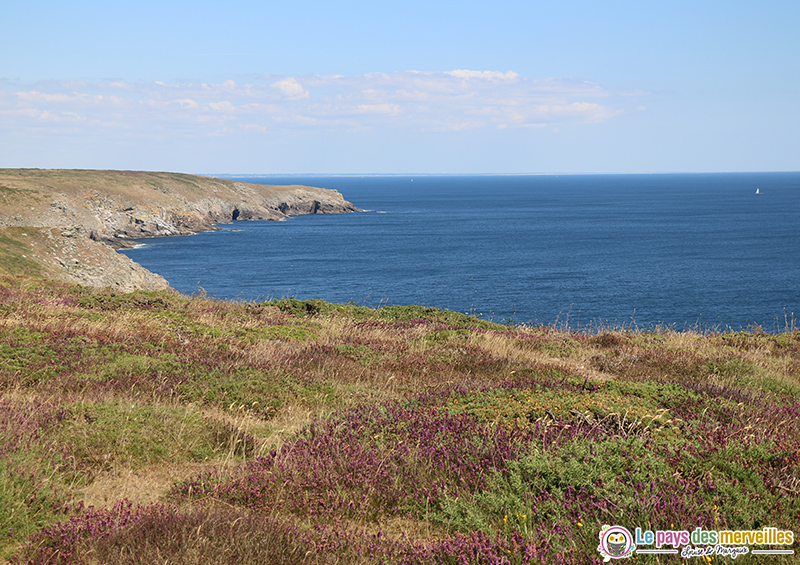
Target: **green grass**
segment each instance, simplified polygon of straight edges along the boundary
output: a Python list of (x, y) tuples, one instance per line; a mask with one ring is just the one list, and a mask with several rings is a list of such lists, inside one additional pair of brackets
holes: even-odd
[(32, 277), (43, 277), (42, 265), (31, 256), (31, 250), (24, 234), (35, 233), (36, 228), (21, 228), (7, 227), (0, 230), (0, 275), (17, 274)]
[[(319, 558), (335, 563), (346, 547), (372, 547), (363, 558), (347, 552), (352, 563), (391, 562), (404, 551), (428, 551), (420, 562), (443, 562), (468, 538), (489, 552), (524, 546), (531, 554), (578, 564), (596, 557), (597, 534), (602, 523), (618, 523), (654, 529), (675, 525), (746, 529), (768, 526), (790, 528), (800, 522), (800, 332), (703, 335), (687, 332), (604, 331), (588, 335), (545, 327), (501, 325), (459, 313), (418, 306), (367, 307), (296, 299), (257, 303), (239, 303), (187, 297), (171, 291), (124, 294), (22, 277), (0, 277), (0, 430), (0, 555), (13, 553), (58, 520), (91, 518), (79, 504), (101, 475), (171, 469), (182, 481), (191, 465), (206, 464), (209, 475), (188, 480), (197, 490), (166, 518), (152, 518), (165, 533), (175, 526), (195, 550), (205, 544), (184, 525), (217, 520), (208, 500), (196, 493), (219, 489), (213, 500), (254, 528), (291, 526), (307, 548), (330, 542)], [(273, 492), (274, 474), (255, 487), (260, 458), (274, 448), (285, 455), (284, 492)], [(106, 547), (101, 537), (82, 548), (97, 555), (153, 535), (141, 515), (128, 534), (117, 532)], [(294, 499), (310, 506), (253, 508), (242, 502), (268, 495), (288, 506)], [(481, 459), (505, 433), (514, 438), (502, 459)], [(385, 529), (404, 549), (377, 544), (371, 533)], [(321, 469), (320, 481), (293, 488), (291, 483)], [(255, 490), (227, 494), (220, 490), (241, 480)], [(442, 467), (437, 450), (464, 449)], [(351, 505), (340, 514), (321, 502)], [(466, 436), (448, 435), (443, 420)], [(213, 539), (208, 547), (228, 547), (223, 539)], [(163, 489), (162, 501), (176, 497)]]
[(234, 450), (245, 456), (253, 452), (254, 446), (252, 439), (230, 425), (210, 420), (191, 407), (132, 403), (124, 401), (80, 403), (65, 406), (68, 414), (53, 437), (59, 444), (69, 445), (80, 467), (95, 470), (121, 466), (136, 469), (149, 465), (168, 462), (178, 464), (190, 461), (205, 461)]

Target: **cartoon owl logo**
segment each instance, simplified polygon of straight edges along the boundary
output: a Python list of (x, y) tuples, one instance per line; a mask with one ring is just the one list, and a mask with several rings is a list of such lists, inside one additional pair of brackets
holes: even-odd
[(606, 541), (609, 551), (612, 556), (621, 556), (626, 547), (627, 543), (624, 533), (620, 532), (613, 532), (607, 536)]
[(597, 549), (607, 563), (611, 559), (618, 559), (631, 557), (636, 547), (634, 543), (632, 534), (625, 528), (621, 526), (614, 526), (604, 525), (599, 534), (599, 539), (600, 543)]

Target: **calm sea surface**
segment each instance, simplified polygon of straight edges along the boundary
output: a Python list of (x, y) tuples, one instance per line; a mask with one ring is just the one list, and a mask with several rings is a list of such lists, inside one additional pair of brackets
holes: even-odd
[(278, 222), (239, 222), (221, 225), (222, 231), (144, 240), (145, 246), (123, 252), (152, 271), (162, 274), (176, 290), (190, 294), (202, 287), (210, 296), (247, 301), (286, 297), (313, 298), (377, 306), (389, 304), (420, 304), (470, 313), (498, 321), (541, 324), (567, 324), (575, 329), (621, 325), (740, 329), (756, 323), (771, 332), (784, 330), (800, 312), (800, 173), (757, 173), (743, 174), (587, 175), (549, 176), (410, 176), (237, 177), (250, 183), (303, 184), (337, 189), (365, 213), (301, 216)]

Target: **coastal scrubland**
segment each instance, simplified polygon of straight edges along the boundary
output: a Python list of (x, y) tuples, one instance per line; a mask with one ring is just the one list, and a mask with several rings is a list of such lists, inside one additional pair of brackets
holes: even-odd
[[(367, 307), (290, 299), (259, 303), (223, 301), (166, 290), (121, 293), (30, 276), (0, 277), (0, 556), (11, 563), (435, 563), (446, 564), (599, 563), (598, 534), (604, 524), (651, 530), (756, 530), (769, 527), (795, 531), (800, 523), (800, 332), (707, 332), (598, 328), (590, 332), (544, 326), (501, 325), (459, 313), (420, 306)], [(743, 555), (736, 563), (793, 562), (796, 556), (771, 558)], [(680, 557), (638, 555), (635, 563), (676, 563)]]

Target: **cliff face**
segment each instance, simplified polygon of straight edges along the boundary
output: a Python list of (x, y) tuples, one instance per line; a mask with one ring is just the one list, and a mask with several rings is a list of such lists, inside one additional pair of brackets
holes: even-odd
[[(193, 175), (126, 171), (95, 171), (0, 169), (0, 241), (7, 240), (0, 252), (6, 254), (7, 270), (13, 271), (13, 263), (36, 262), (43, 273), (92, 286), (113, 286), (126, 290), (163, 288), (168, 286), (165, 280), (110, 249), (129, 246), (134, 238), (183, 234), (214, 229), (215, 223), (243, 220), (275, 220), (291, 215), (359, 211), (337, 191), (313, 187), (260, 185)], [(30, 244), (33, 257), (12, 254)], [(28, 233), (8, 228), (28, 227)]]

